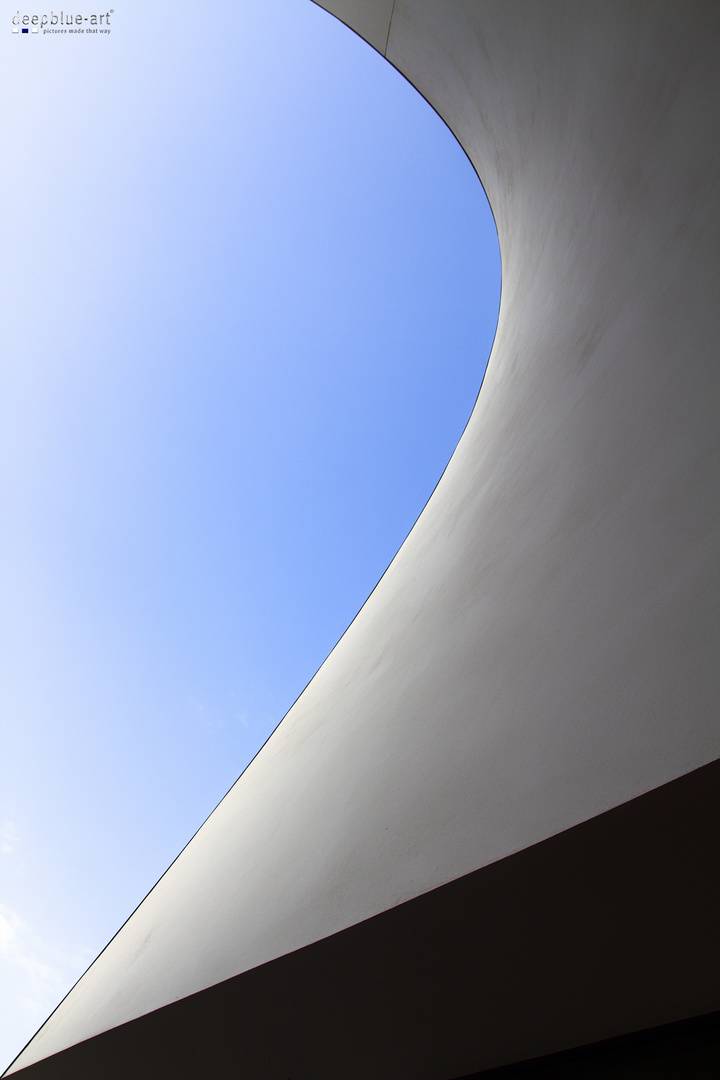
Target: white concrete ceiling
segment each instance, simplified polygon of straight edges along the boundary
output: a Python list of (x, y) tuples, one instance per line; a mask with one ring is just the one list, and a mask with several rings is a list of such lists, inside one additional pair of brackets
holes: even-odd
[(15, 1064), (16, 1069), (114, 1026), (304, 946), (566, 829), (717, 758), (719, 742), (720, 413), (719, 162), (720, 69), (716, 60), (720, 7), (710, 4), (599, 0), (374, 0), (324, 2), (386, 55), (446, 120), (471, 158), (495, 212), (504, 268), (498, 334), (473, 416), (445, 474), (408, 539), (354, 623), (254, 763)]

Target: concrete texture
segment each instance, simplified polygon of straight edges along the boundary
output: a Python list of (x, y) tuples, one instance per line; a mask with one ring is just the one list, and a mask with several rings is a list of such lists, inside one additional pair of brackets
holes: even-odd
[(720, 110), (720, 6), (711, 3), (629, 0), (394, 0), (325, 2), (383, 52), (447, 121), (481, 176), (497, 221), (504, 273), (498, 332), (477, 406), (446, 473), (395, 560), (346, 634), (253, 764), (134, 915), (17, 1060), (15, 1069), (359, 923), (601, 814), (717, 758), (720, 744), (720, 523), (720, 435), (719, 142), (714, 133)]

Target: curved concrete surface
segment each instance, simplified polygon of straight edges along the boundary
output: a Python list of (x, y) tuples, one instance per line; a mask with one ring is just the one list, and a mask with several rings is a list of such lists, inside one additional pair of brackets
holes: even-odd
[[(13, 1065), (15, 1070), (362, 923), (571, 829), (716, 760), (719, 750), (720, 406), (719, 172), (720, 67), (717, 62), (720, 9), (715, 3), (607, 0), (336, 0), (322, 4), (358, 30), (410, 80), (449, 124), (483, 180), (497, 223), (504, 270), (498, 333), (476, 408), (450, 464), (412, 532), (362, 611), (266, 746), (187, 848)], [(706, 980), (703, 990), (642, 1014), (647, 1027), (720, 1006)], [(628, 1017), (599, 1032), (586, 1022), (578, 1042), (620, 1034), (639, 1021)], [(507, 1047), (485, 1060), (479, 1047), (475, 1069), (514, 1060)], [(516, 1058), (564, 1048), (528, 1042)]]

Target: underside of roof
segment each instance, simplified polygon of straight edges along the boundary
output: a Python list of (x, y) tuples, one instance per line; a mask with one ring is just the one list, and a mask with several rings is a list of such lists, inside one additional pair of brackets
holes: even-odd
[[(720, 1009), (717, 846), (720, 673), (720, 367), (719, 211), (720, 5), (695, 0), (330, 0), (321, 4), (369, 42), (415, 86), (455, 133), (485, 187), (497, 224), (504, 273), (498, 331), (476, 408), (442, 479), (404, 545), (353, 624), (268, 743), (198, 834), (10, 1068), (44, 1080), (236, 1074), (266, 1080), (370, 1077), (445, 1080), (660, 1028), (686, 1056), (672, 1075), (705, 1076), (718, 1054), (707, 1027), (665, 1028)], [(572, 1069), (568, 1059), (547, 1076), (638, 1075)]]

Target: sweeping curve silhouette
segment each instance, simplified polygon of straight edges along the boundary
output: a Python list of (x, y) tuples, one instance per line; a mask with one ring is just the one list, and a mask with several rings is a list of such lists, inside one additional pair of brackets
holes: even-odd
[(717, 517), (720, 398), (718, 272), (720, 146), (708, 134), (720, 107), (720, 79), (715, 55), (720, 9), (704, 3), (484, 0), (330, 0), (323, 4), (388, 58), (448, 123), (482, 179), (496, 218), (504, 273), (498, 329), (481, 395), (446, 472), (397, 556), (352, 625), (248, 770), (12, 1067), (34, 1077), (114, 1075), (186, 1075), (233, 1060), (254, 1076), (455, 1076), (710, 1012), (719, 1007), (710, 828), (717, 803), (720, 533)]

